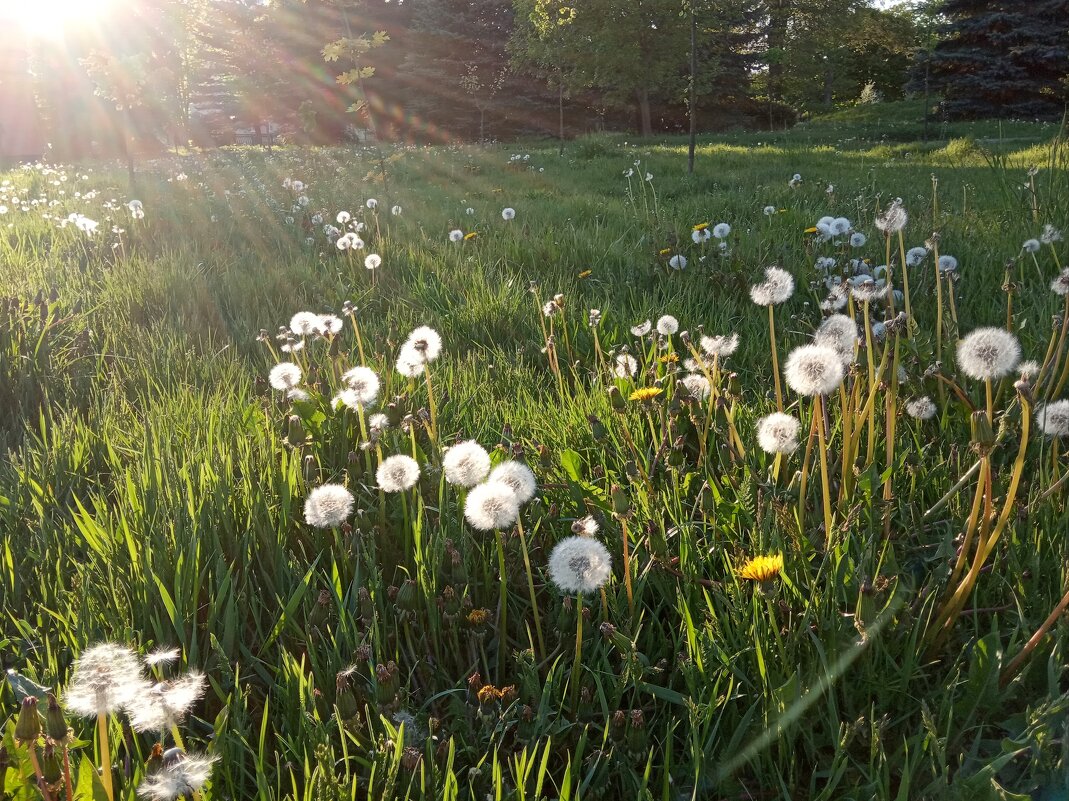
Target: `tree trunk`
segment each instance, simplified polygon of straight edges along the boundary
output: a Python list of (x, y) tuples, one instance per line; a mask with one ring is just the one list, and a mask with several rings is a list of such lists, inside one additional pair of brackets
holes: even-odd
[(929, 136), (929, 124), (931, 100), (930, 99), (930, 59), (931, 53), (930, 51), (925, 54), (924, 100), (923, 137), (923, 142), (928, 142)]
[(652, 126), (649, 96), (649, 92), (647, 87), (642, 87), (637, 93), (640, 116), (641, 132), (642, 137), (652, 137)]
[(689, 6), (690, 16), (690, 75), (689, 98), (689, 123), (688, 174), (693, 174), (695, 163), (696, 139), (696, 83), (697, 61), (696, 53), (697, 33), (696, 19), (694, 11), (694, 0), (690, 0)]
[(782, 96), (784, 67), (782, 61), (784, 53), (788, 23), (788, 6), (789, 0), (770, 0), (768, 7), (767, 45), (769, 52), (768, 77), (768, 92), (770, 100), (779, 100)]
[(834, 77), (832, 67), (827, 64), (824, 75), (823, 100), (825, 108), (831, 108), (833, 100), (832, 82)]

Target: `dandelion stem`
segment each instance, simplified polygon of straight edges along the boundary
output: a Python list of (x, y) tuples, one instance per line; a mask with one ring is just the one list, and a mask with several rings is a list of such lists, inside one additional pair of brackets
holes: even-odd
[(100, 756), (102, 771), (102, 782), (108, 801), (114, 801), (114, 794), (111, 759), (109, 748), (107, 716), (101, 712), (98, 716), (98, 733)]
[(49, 790), (37, 757), (37, 742), (30, 742), (28, 745), (29, 758), (37, 780), (38, 786), (44, 801), (52, 801), (52, 796)]
[(517, 516), (517, 528), (520, 540), (523, 559), (527, 576), (528, 587), (530, 596), (537, 640), (540, 655), (544, 656), (546, 652), (542, 631), (532, 571), (522, 520)]
[(826, 542), (830, 545), (832, 537), (833, 514), (832, 514), (828, 468), (826, 436), (824, 416), (824, 398), (821, 394), (814, 397), (813, 414), (816, 421), (818, 440), (821, 473), (822, 491)]
[(622, 534), (622, 550), (625, 588), (628, 604), (629, 615), (634, 622), (635, 612), (632, 591), (630, 561), (629, 534), (626, 519), (620, 518)]
[(436, 405), (430, 371), (429, 363), (424, 362), (424, 371), (428, 394), (428, 405), (430, 417), (430, 433), (432, 441), (436, 446), (438, 441), (437, 432), (437, 414)]
[(817, 416), (815, 412), (811, 416), (811, 425), (805, 448), (800, 477), (798, 501), (798, 517), (800, 533), (804, 536), (805, 530), (806, 495), (808, 474), (811, 458), (814, 438), (816, 434)]
[(983, 499), (989, 492), (991, 480), (989, 458), (985, 455), (978, 464), (980, 465), (980, 473), (969, 518), (966, 527), (965, 536), (947, 586), (955, 586), (964, 568), (974, 538), (979, 524), (979, 516)]
[(580, 669), (582, 649), (583, 625), (583, 595), (579, 593), (576, 600), (576, 612), (577, 616), (576, 631), (575, 654), (570, 678), (571, 710), (574, 716), (578, 709)]
[(1021, 651), (1002, 672), (999, 681), (1000, 687), (1005, 687), (1019, 671), (1023, 665), (1042, 639), (1069, 605), (1069, 590), (1067, 590), (1045, 621), (1036, 631), (1024, 646)]
[(505, 669), (507, 645), (507, 584), (506, 565), (502, 532), (498, 529), (495, 533), (498, 554), (499, 572), (499, 605), (497, 626), (498, 630), (498, 658), (497, 673), (499, 685), (503, 686), (505, 679)]
[(777, 405), (777, 410), (782, 413), (784, 408), (779, 368), (775, 329), (774, 314), (774, 305), (770, 303), (768, 309), (770, 336), (770, 347), (774, 380), (775, 394)]

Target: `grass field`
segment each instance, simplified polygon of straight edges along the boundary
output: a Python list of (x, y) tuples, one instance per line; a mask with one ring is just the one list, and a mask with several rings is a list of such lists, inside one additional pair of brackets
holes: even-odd
[[(108, 165), (16, 169), (2, 178), (0, 214), (0, 661), (18, 674), (0, 686), (7, 768), (0, 758), (0, 798), (39, 798), (16, 721), (28, 681), (63, 691), (79, 653), (100, 640), (182, 652), (166, 672), (202, 670), (208, 686), (179, 727), (187, 750), (218, 758), (202, 798), (785, 799), (1062, 798), (1069, 787), (1066, 627), (1055, 620), (1028, 646), (1067, 588), (1066, 438), (1043, 435), (1036, 408), (1069, 395), (1063, 299), (1050, 286), (1068, 264), (1065, 241), (1021, 244), (1069, 224), (1069, 152), (1049, 125), (955, 126), (941, 142), (881, 134), (882, 120), (908, 111), (887, 106), (809, 123), (785, 134), (735, 134), (699, 144), (697, 174), (687, 177), (685, 143), (601, 135), (556, 145), (391, 149), (382, 163), (372, 150), (227, 150), (142, 164), (135, 188)], [(880, 275), (888, 253), (896, 290), (908, 273), (911, 318), (894, 322), (907, 296), (864, 301), (865, 283), (840, 311), (857, 319), (842, 382), (815, 400), (774, 379), (820, 325), (831, 276)], [(513, 521), (479, 530), (464, 519), (469, 491), (445, 480), (442, 448), (465, 439), (532, 468), (539, 488)], [(547, 570), (551, 551), (590, 515), (612, 560), (611, 578), (578, 598)], [(1011, 365), (986, 383), (968, 377), (956, 358), (957, 340), (980, 326), (1010, 327), (1036, 368)], [(120, 713), (107, 717), (115, 797), (133, 798), (154, 742), (174, 735), (135, 734)], [(95, 721), (69, 716), (74, 797), (106, 798)], [(343, 484), (355, 499), (343, 525), (314, 527), (304, 501), (321, 484)], [(778, 408), (801, 423), (796, 450), (774, 457), (759, 448), (758, 421)], [(304, 348), (282, 355), (277, 332), (302, 310), (341, 317), (338, 334), (289, 337)], [(774, 305), (775, 363), (768, 314), (749, 295), (772, 264), (794, 276), (794, 296)], [(364, 363), (382, 380), (377, 402), (338, 408), (343, 371)], [(413, 456), (421, 471), (415, 486), (392, 493), (377, 465), (395, 453)], [(405, 338), (420, 325), (441, 333), (442, 355), (413, 369)], [(302, 369), (293, 398), (267, 383), (272, 366), (290, 359)], [(909, 216), (901, 237), (880, 233), (875, 221), (897, 197)], [(365, 250), (339, 250), (323, 229), (359, 223)], [(939, 273), (934, 254), (904, 269), (904, 250), (929, 243), (958, 266)], [(702, 334), (739, 337), (734, 354), (700, 357)], [(849, 218), (850, 228), (825, 241), (812, 229), (823, 215)], [(753, 579), (752, 557), (782, 555), (783, 566)], [(691, 235), (703, 223), (731, 228), (699, 245)], [(915, 418), (907, 405), (927, 396), (935, 417)], [(632, 334), (647, 319), (667, 333)]]

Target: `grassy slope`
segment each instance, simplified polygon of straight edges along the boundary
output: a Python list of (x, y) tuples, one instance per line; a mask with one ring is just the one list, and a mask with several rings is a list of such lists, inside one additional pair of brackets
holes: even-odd
[[(899, 472), (896, 536), (885, 542), (873, 504), (863, 498), (841, 554), (824, 557), (818, 532), (798, 537), (788, 497), (758, 489), (751, 478), (698, 513), (700, 474), (691, 464), (668, 477), (657, 496), (636, 495), (632, 528), (641, 566), (634, 582), (639, 621), (632, 628), (620, 579), (609, 588), (607, 619), (637, 638), (634, 666), (596, 632), (603, 611), (595, 607), (585, 644), (588, 699), (576, 720), (566, 708), (574, 616), (549, 586), (539, 590), (549, 648), (561, 656), (536, 674), (521, 654), (502, 676), (495, 675), (496, 634), (439, 618), (432, 598), (412, 622), (397, 614), (387, 590), (417, 568), (389, 536), (336, 543), (308, 531), (299, 508), (307, 491), (300, 459), (282, 444), (284, 410), (261, 396), (253, 382), (271, 363), (255, 336), (298, 312), (338, 310), (344, 298), (359, 306), (363, 336), (384, 368), (409, 329), (426, 322), (443, 332), (447, 353), (435, 372), (446, 394), (441, 427), (493, 446), (507, 423), (531, 459), (546, 444), (545, 499), (526, 514), (540, 588), (549, 547), (568, 530), (568, 519), (605, 504), (610, 483), (627, 484), (619, 439), (593, 440), (588, 413), (619, 428), (602, 391), (579, 381), (565, 402), (545, 368), (534, 301), (563, 292), (574, 327), (575, 347), (587, 365), (593, 357), (585, 309), (601, 308), (606, 348), (628, 341), (627, 328), (671, 312), (690, 330), (737, 331), (743, 340), (732, 365), (743, 377), (739, 425), (748, 441), (772, 391), (764, 317), (747, 300), (748, 285), (776, 262), (800, 282), (796, 296), (780, 311), (781, 352), (804, 341), (820, 317), (804, 229), (825, 213), (844, 214), (871, 237), (865, 254), (882, 261), (872, 215), (899, 196), (911, 213), (907, 245), (920, 244), (932, 232), (931, 175), (938, 175), (942, 249), (959, 257), (961, 330), (1005, 319), (1002, 266), (1037, 229), (1021, 186), (1026, 167), (1047, 165), (1048, 149), (1025, 140), (972, 146), (873, 143), (884, 122), (867, 118), (813, 122), (802, 130), (701, 143), (697, 176), (684, 175), (683, 143), (626, 143), (626, 136), (576, 142), (565, 156), (533, 148), (527, 170), (506, 168), (509, 149), (400, 151), (390, 164), (390, 200), (405, 207), (382, 237), (371, 240), (385, 259), (373, 290), (364, 271), (280, 222), (286, 175), (310, 183), (309, 196), (330, 215), (371, 195), (386, 198), (364, 175), (375, 168), (369, 153), (236, 151), (158, 167), (137, 190), (149, 217), (141, 226), (115, 216), (128, 229), (124, 251), (39, 221), (40, 209), (0, 219), (7, 228), (0, 296), (58, 291), (43, 349), (35, 347), (38, 324), (19, 354), (3, 351), (0, 424), (12, 456), (0, 466), (2, 661), (47, 683), (62, 681), (73, 654), (97, 638), (180, 645), (189, 664), (206, 670), (213, 689), (189, 727), (193, 744), (210, 740), (225, 764), (213, 798), (291, 795), (291, 772), (304, 798), (367, 793), (371, 762), (377, 765), (371, 796), (397, 771), (396, 792), (440, 794), (447, 757), (431, 745), (419, 774), (375, 744), (391, 734), (377, 715), (403, 708), (453, 747), (463, 795), (516, 786), (516, 764), (502, 766), (526, 745), (541, 757), (549, 737), (546, 796), (634, 797), (641, 787), (667, 799), (682, 790), (767, 798), (930, 797), (991, 791), (983, 766), (997, 764), (999, 781), (1021, 791), (1046, 783), (1066, 768), (1057, 749), (1039, 743), (1059, 734), (1065, 701), (1060, 695), (1061, 635), (1023, 680), (1000, 693), (996, 687), (999, 653), (1012, 653), (1047, 614), (1064, 581), (1066, 511), (1061, 500), (1032, 510), (1014, 528), (950, 645), (937, 661), (921, 660), (917, 640), (929, 607), (915, 604), (918, 588), (939, 579), (968, 509), (968, 491), (929, 522), (919, 518), (970, 465), (967, 416), (949, 410), (941, 424), (913, 427)], [(430, 586), (465, 588), (473, 606), (493, 609), (498, 598), (492, 543), (465, 535), (448, 500), (440, 516), (428, 511)], [(1014, 302), (1025, 351), (1037, 359), (1058, 305), (1046, 286), (1055, 268), (1045, 252), (1042, 281), (1029, 260)], [(44, 177), (25, 173), (12, 177), (24, 198), (48, 194), (60, 210), (102, 219), (101, 201), (124, 198), (121, 177), (104, 169), (69, 188), (102, 187), (91, 202), (60, 194)], [(748, 554), (783, 549), (789, 566), (777, 598), (766, 602), (731, 573)], [(332, 707), (337, 672), (355, 661), (358, 698), (371, 703), (343, 749)], [(517, 684), (520, 702), (479, 714), (465, 701), (465, 681), (473, 665), (498, 685)], [(327, 423), (312, 484), (345, 474), (354, 432)], [(652, 173), (661, 213), (657, 221), (625, 199), (623, 171), (635, 160)], [(1069, 218), (1065, 170), (1043, 170), (1038, 177), (1044, 220), (1063, 227)], [(519, 624), (530, 614), (519, 551), (510, 544), (510, 636), (516, 649), (530, 632)], [(693, 223), (727, 221), (732, 224), (731, 256), (705, 259), (688, 242)], [(401, 668), (397, 698), (374, 682), (373, 665), (394, 659)], [(683, 274), (658, 268), (661, 248), (680, 248), (692, 262)], [(916, 318), (930, 330), (933, 302), (922, 277), (915, 289)], [(930, 359), (929, 336), (909, 347), (915, 383)], [(1007, 738), (1033, 750), (1017, 761), (993, 762)], [(455, 225), (480, 235), (460, 249), (444, 240)], [(614, 725), (613, 712), (642, 710), (644, 727)], [(618, 557), (620, 528), (605, 519), (602, 537)], [(1050, 130), (1014, 128), (1014, 137), (1042, 142)], [(444, 559), (445, 538), (462, 547), (461, 566)], [(1027, 478), (1029, 492), (1050, 478), (1038, 468)], [(506, 227), (498, 213), (506, 204), (518, 218)], [(400, 528), (400, 510), (391, 505), (391, 532)], [(0, 323), (0, 344), (19, 347)], [(804, 183), (792, 190), (786, 180), (801, 172)], [(537, 299), (527, 291), (531, 279), (540, 283)]]

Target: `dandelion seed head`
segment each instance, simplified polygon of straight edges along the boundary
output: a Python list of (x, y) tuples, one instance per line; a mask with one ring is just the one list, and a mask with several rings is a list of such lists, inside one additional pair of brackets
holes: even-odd
[(320, 332), (320, 315), (312, 312), (299, 312), (291, 318), (289, 327), (294, 333), (300, 336), (312, 336)]
[(406, 342), (400, 350), (396, 364), (396, 370), (402, 375), (408, 378), (413, 379), (422, 376), (427, 362), (422, 353), (410, 344)]
[(679, 270), (685, 269), (687, 265), (687, 261), (686, 257), (680, 254), (674, 254), (669, 260), (669, 265), (672, 269)]
[(370, 368), (363, 366), (356, 366), (345, 372), (342, 376), (342, 380), (359, 406), (364, 407), (374, 404), (378, 397), (381, 385), (378, 375)]
[(515, 208), (507, 207), (502, 210), (501, 215), (503, 220), (507, 221), (514, 220), (516, 213)]
[(899, 232), (905, 228), (908, 220), (908, 216), (902, 204), (901, 199), (895, 199), (882, 214), (878, 215), (875, 221), (876, 227), (882, 232), (888, 235)]
[(939, 257), (938, 263), (938, 267), (941, 272), (946, 273), (955, 272), (958, 268), (958, 261), (953, 255), (943, 255)]
[(737, 332), (729, 335), (717, 335), (711, 336), (705, 335), (700, 338), (700, 346), (703, 352), (711, 358), (718, 357), (722, 359), (731, 355), (737, 350), (739, 343), (739, 338)]
[(333, 528), (341, 526), (351, 514), (355, 499), (351, 493), (343, 486), (339, 484), (327, 483), (314, 488), (309, 494), (305, 502), (304, 509), (305, 520), (310, 525), (317, 528)]
[(773, 216), (776, 212), (776, 206), (769, 205), (764, 207), (763, 212), (765, 216)]
[(473, 440), (468, 440), (449, 447), (443, 455), (442, 465), (446, 480), (450, 483), (467, 488), (471, 488), (485, 480), (491, 468), (491, 463), (489, 455), (485, 449)]
[(855, 248), (862, 248), (867, 242), (867, 237), (862, 232), (854, 232), (850, 238), (850, 245)]
[(786, 380), (791, 389), (800, 395), (807, 396), (826, 395), (833, 391), (842, 383), (844, 376), (843, 363), (838, 352), (830, 347), (813, 344), (800, 346), (791, 352), (786, 362), (785, 369)]
[(656, 326), (658, 333), (664, 336), (669, 336), (675, 334), (679, 328), (679, 324), (677, 319), (670, 315), (664, 315), (658, 319)]
[(1053, 279), (1050, 285), (1051, 291), (1057, 295), (1063, 297), (1069, 294), (1069, 268), (1064, 268), (1060, 274)]
[(762, 450), (770, 454), (791, 454), (798, 448), (798, 438), (801, 424), (795, 417), (783, 413), (775, 412), (759, 420), (757, 430), (758, 443)]
[(1020, 359), (1021, 353), (1020, 345), (1016, 336), (1002, 328), (987, 327), (974, 330), (958, 343), (957, 356), (959, 367), (969, 377), (978, 380), (990, 380), (1002, 378), (1015, 368)]
[(937, 407), (933, 400), (927, 396), (922, 396), (908, 401), (905, 406), (907, 414), (912, 417), (919, 420), (928, 420), (934, 417), (937, 412)]
[(499, 482), (489, 481), (473, 487), (465, 500), (465, 517), (470, 525), (477, 530), (486, 531), (503, 529), (512, 525), (518, 517), (520, 505), (515, 492), (510, 486)]
[(752, 301), (756, 304), (762, 306), (778, 305), (788, 300), (793, 294), (795, 287), (793, 276), (785, 270), (773, 266), (765, 269), (765, 281), (751, 287), (750, 294)]
[(907, 266), (911, 267), (915, 267), (921, 264), (928, 256), (928, 250), (924, 247), (919, 246), (911, 248), (907, 251), (905, 261)]
[(1037, 239), (1027, 239), (1022, 245), (1022, 250), (1029, 253), (1037, 253), (1041, 248), (1041, 242)]
[(503, 484), (512, 489), (516, 496), (518, 504), (523, 505), (533, 498), (537, 490), (537, 481), (533, 472), (527, 465), (517, 461), (506, 461), (493, 469), (489, 476), (489, 482)]
[(703, 375), (699, 373), (693, 373), (685, 376), (680, 382), (686, 390), (688, 395), (698, 400), (704, 400), (708, 398), (711, 390), (710, 383), (708, 379)]
[(364, 262), (365, 268), (369, 270), (374, 270), (379, 268), (382, 263), (382, 257), (373, 253), (366, 256)]
[(841, 314), (835, 314), (826, 318), (821, 324), (814, 336), (813, 343), (833, 349), (839, 356), (844, 365), (848, 365), (854, 361), (856, 348), (859, 339), (857, 323), (847, 315)]
[(629, 332), (636, 337), (643, 337), (650, 333), (653, 326), (651, 321), (647, 319), (644, 322), (631, 327)]
[(615, 356), (613, 370), (615, 375), (620, 378), (632, 378), (638, 370), (638, 363), (634, 357), (626, 353), (620, 353)]
[(271, 387), (280, 391), (285, 391), (293, 389), (300, 381), (302, 377), (302, 372), (299, 366), (291, 362), (283, 362), (275, 365), (270, 371), (268, 379)]
[(599, 589), (606, 584), (611, 575), (611, 556), (603, 544), (592, 538), (580, 536), (572, 536), (562, 540), (556, 545), (551, 553), (548, 564), (548, 570), (551, 581), (564, 593), (589, 594)]
[(731, 234), (731, 227), (728, 223), (722, 222), (714, 226), (712, 230), (713, 236), (719, 239), (724, 239)]
[(163, 646), (157, 648), (145, 655), (144, 660), (145, 664), (150, 667), (158, 665), (169, 664), (176, 661), (180, 658), (181, 654), (180, 649)]
[(1050, 224), (1046, 224), (1040, 236), (1041, 244), (1050, 245), (1062, 240), (1062, 232)]
[(1036, 378), (1040, 372), (1041, 368), (1040, 364), (1036, 361), (1032, 360), (1029, 360), (1020, 362), (1016, 368), (1022, 379), (1030, 382)]
[(161, 682), (149, 687), (131, 703), (128, 710), (131, 727), (137, 732), (165, 732), (182, 721), (196, 702), (203, 696), (207, 682), (205, 675), (196, 670), (171, 681)]
[(75, 662), (73, 672), (64, 697), (65, 705), (68, 711), (80, 717), (94, 717), (111, 714), (130, 705), (149, 686), (143, 675), (141, 662), (131, 648), (115, 643), (103, 642), (86, 649)]
[(1041, 405), (1036, 409), (1035, 416), (1036, 424), (1044, 434), (1050, 437), (1062, 438), (1069, 437), (1069, 400), (1062, 399)]
[(138, 787), (137, 794), (148, 801), (172, 801), (189, 796), (200, 791), (210, 778), (216, 757), (194, 756), (179, 752), (181, 756), (175, 761), (156, 772), (146, 777)]
[(373, 198), (367, 199), (365, 204), (368, 209), (373, 210), (377, 208), (378, 203), (377, 199)]
[(464, 234), (462, 230), (458, 229), (452, 229), (449, 234), (449, 240), (454, 243), (461, 242), (464, 238)]
[(596, 519), (589, 515), (574, 521), (571, 527), (572, 533), (578, 536), (585, 537), (593, 537), (599, 532), (599, 525)]
[(402, 454), (386, 457), (380, 464), (376, 472), (376, 479), (378, 487), (386, 493), (397, 493), (413, 488), (420, 477), (420, 467), (417, 461), (410, 456)]
[(849, 232), (852, 228), (852, 223), (848, 218), (842, 217), (834, 218), (829, 226), (832, 232), (836, 236), (840, 236)]

